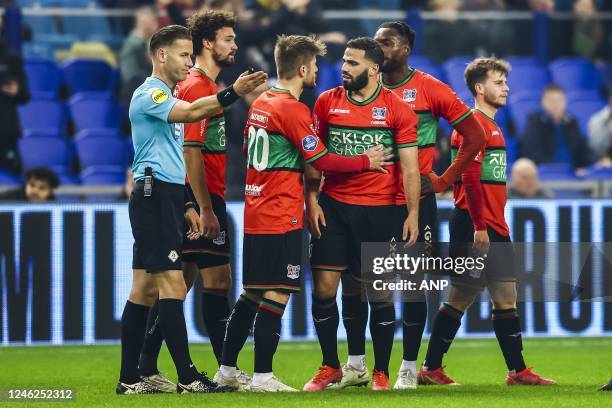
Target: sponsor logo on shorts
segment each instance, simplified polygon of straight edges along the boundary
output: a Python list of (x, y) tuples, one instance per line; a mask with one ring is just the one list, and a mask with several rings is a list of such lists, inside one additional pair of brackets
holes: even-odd
[(169, 97), (168, 93), (165, 90), (161, 89), (156, 89), (152, 92), (151, 96), (152, 100), (155, 104), (160, 104), (166, 101)]
[(304, 150), (309, 151), (313, 151), (317, 148), (318, 144), (318, 142), (317, 138), (312, 135), (306, 135), (302, 140), (302, 145)]
[(290, 279), (298, 279), (300, 275), (300, 265), (294, 265), (288, 264), (287, 267), (287, 277)]
[(225, 244), (226, 236), (226, 231), (221, 231), (218, 236), (217, 238), (213, 239), (213, 241), (212, 242), (217, 245), (223, 245)]
[(174, 263), (178, 260), (179, 256), (177, 252), (178, 251), (173, 250), (172, 249), (168, 255), (168, 259), (172, 262)]
[(372, 110), (372, 119), (377, 120), (385, 120), (387, 111), (387, 107), (378, 108), (380, 107), (373, 107)]
[(297, 218), (292, 218), (291, 223), (293, 225), (297, 225), (298, 221)]
[(404, 89), (403, 92), (403, 99), (407, 102), (412, 102), (416, 100), (417, 90), (415, 89)]
[(245, 195), (250, 196), (260, 196), (263, 186), (261, 186), (253, 184), (246, 184), (245, 189)]

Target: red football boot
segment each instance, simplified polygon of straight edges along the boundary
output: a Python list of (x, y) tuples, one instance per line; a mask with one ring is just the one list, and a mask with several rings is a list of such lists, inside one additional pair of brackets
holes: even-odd
[(303, 388), (304, 391), (320, 391), (324, 390), (327, 386), (334, 383), (338, 383), (342, 378), (343, 374), (341, 368), (335, 368), (325, 365), (321, 366), (315, 375)]
[(382, 371), (380, 371), (375, 369), (373, 372), (372, 389), (374, 391), (385, 391), (390, 390), (389, 381), (389, 379), (387, 375)]
[(419, 385), (459, 385), (447, 375), (444, 371), (444, 367), (441, 367), (434, 370), (427, 370), (426, 367), (421, 367), (417, 375), (417, 381)]
[(553, 380), (544, 378), (541, 376), (535, 373), (530, 368), (526, 368), (519, 372), (512, 374), (509, 373), (506, 380), (506, 385), (554, 385), (557, 383)]

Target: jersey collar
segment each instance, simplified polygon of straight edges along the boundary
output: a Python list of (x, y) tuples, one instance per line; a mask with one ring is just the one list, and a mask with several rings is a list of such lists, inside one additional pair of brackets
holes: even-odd
[(496, 125), (497, 126), (498, 126), (497, 122), (492, 118), (482, 111), (476, 108), (474, 108), (474, 112), (475, 111), (479, 113), (486, 119), (490, 121)]
[(404, 85), (410, 81), (416, 72), (417, 71), (414, 67), (409, 69), (411, 70), (405, 79), (400, 82), (396, 84), (389, 85), (384, 83), (382, 77), (382, 72), (380, 77), (381, 81), (386, 88), (391, 89), (395, 89), (400, 87)]
[(281, 93), (285, 93), (292, 98), (296, 99), (295, 98), (288, 89), (285, 89), (274, 86), (273, 86), (269, 89), (272, 91)]
[(216, 82), (210, 78), (206, 72), (201, 68), (197, 66), (194, 66), (192, 69), (198, 72), (205, 77), (211, 81), (214, 82)]
[(345, 89), (345, 94), (348, 100), (353, 104), (359, 106), (364, 106), (374, 101), (379, 95), (382, 89), (382, 84), (379, 82), (377, 87), (375, 91), (372, 96), (362, 102), (357, 101), (352, 98), (349, 91)]

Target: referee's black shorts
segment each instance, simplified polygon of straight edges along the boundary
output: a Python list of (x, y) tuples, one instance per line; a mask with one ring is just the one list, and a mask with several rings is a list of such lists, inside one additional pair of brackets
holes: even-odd
[(144, 182), (136, 182), (129, 202), (129, 216), (134, 238), (133, 257), (133, 269), (144, 269), (150, 273), (169, 270), (182, 270), (182, 251), (183, 237), (185, 233), (184, 210), (184, 185), (164, 182), (155, 178), (151, 197), (144, 197)]

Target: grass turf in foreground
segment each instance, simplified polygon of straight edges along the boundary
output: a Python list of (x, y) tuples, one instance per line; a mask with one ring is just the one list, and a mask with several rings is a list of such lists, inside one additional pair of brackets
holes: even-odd
[[(509, 387), (504, 384), (506, 369), (495, 339), (477, 340), (456, 340), (445, 359), (447, 373), (463, 386), (457, 387), (423, 386), (414, 391), (373, 393), (369, 388), (353, 389), (318, 393), (268, 394), (237, 393), (206, 395), (170, 395), (116, 396), (114, 390), (118, 375), (120, 350), (118, 346), (14, 347), (0, 348), (0, 388), (74, 388), (77, 401), (66, 403), (27, 402), (17, 403), (0, 402), (0, 406), (63, 406), (162, 407), (166, 408), (192, 406), (254, 407), (259, 408), (271, 406), (294, 407), (390, 407), (394, 406), (429, 407), (560, 407), (597, 407), (612, 406), (612, 393), (597, 392), (598, 387), (605, 383), (612, 373), (612, 338), (560, 338), (555, 339), (528, 339), (524, 341), (526, 362), (542, 375), (556, 380), (560, 384), (552, 387)], [(320, 350), (317, 342), (286, 342), (280, 344), (275, 360), (275, 373), (284, 382), (299, 389), (309, 380), (320, 364)], [(212, 378), (216, 369), (210, 345), (191, 345), (191, 355), (199, 370), (207, 370)], [(175, 381), (176, 375), (169, 355), (164, 346), (158, 367)], [(391, 364), (391, 385), (395, 381), (401, 358), (401, 342), (395, 342)], [(239, 359), (240, 367), (250, 373), (253, 366), (252, 344), (248, 343)], [(341, 361), (346, 357), (346, 343), (341, 343), (340, 347)], [(373, 358), (369, 344), (368, 365), (371, 371)], [(421, 349), (421, 360), (427, 347), (425, 342)]]

